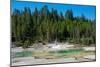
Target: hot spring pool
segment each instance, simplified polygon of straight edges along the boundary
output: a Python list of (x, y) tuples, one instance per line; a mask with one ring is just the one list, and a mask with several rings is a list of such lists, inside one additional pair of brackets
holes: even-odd
[(33, 51), (21, 51), (23, 52), (18, 52), (14, 53), (14, 56), (12, 57), (29, 57), (33, 55), (32, 52)]
[[(38, 53), (40, 57), (42, 54), (42, 57), (44, 53), (46, 56), (50, 56), (48, 55), (52, 56), (50, 55), (55, 56), (62, 57), (68, 55), (75, 55), (86, 52), (82, 49), (70, 49), (68, 50), (64, 50), (50, 51), (46, 51), (46, 53), (43, 51), (41, 51), (41, 53), (33, 51), (25, 51), (19, 52), (15, 52), (13, 57), (31, 57), (35, 55), (39, 56), (38, 55)], [(88, 53), (89, 53), (89, 52), (88, 51)]]

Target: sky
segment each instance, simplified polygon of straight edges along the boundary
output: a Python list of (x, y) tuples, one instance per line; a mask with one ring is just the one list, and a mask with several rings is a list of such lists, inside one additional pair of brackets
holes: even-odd
[(57, 10), (59, 14), (61, 11), (63, 14), (67, 11), (65, 10), (71, 9), (73, 12), (74, 17), (79, 16), (83, 15), (82, 14), (88, 19), (92, 20), (96, 19), (96, 7), (94, 6), (82, 5), (68, 4), (56, 4), (50, 3), (36, 2), (32, 2), (22, 1), (18, 1), (12, 0), (11, 8), (12, 12), (16, 9), (20, 10), (24, 10), (25, 6), (26, 7), (30, 8), (31, 11), (35, 11), (34, 10), (36, 6), (39, 11), (44, 5), (47, 5), (49, 10), (51, 10), (53, 8)]

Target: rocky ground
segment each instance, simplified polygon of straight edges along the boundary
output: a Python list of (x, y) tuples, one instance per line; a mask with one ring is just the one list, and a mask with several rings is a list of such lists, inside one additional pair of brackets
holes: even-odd
[[(95, 58), (95, 54), (80, 56), (82, 55), (76, 56), (74, 56), (66, 58), (35, 58), (34, 56), (24, 57), (14, 57), (13, 59), (14, 53), (19, 52), (21, 52), (25, 50), (25, 49), (23, 49), (20, 47), (14, 47), (16, 48), (11, 48), (11, 58), (12, 56), (11, 61), (11, 65), (13, 66), (24, 65), (28, 65), (41, 64), (56, 63), (63, 63), (67, 62), (65, 63), (70, 62), (74, 62), (89, 61), (93, 61), (97, 58)], [(75, 46), (71, 44), (72, 45), (65, 45), (67, 44), (60, 45), (48, 44), (48, 45), (40, 49), (35, 50), (37, 49), (34, 48), (32, 47), (26, 49), (28, 52), (29, 51), (42, 51), (42, 50), (46, 51), (44, 50), (49, 51), (56, 51), (54, 50), (58, 51), (57, 50), (67, 49), (65, 50), (73, 49), (71, 48)], [(95, 47), (81, 47), (86, 51), (95, 51)], [(51, 47), (49, 46), (54, 45)]]

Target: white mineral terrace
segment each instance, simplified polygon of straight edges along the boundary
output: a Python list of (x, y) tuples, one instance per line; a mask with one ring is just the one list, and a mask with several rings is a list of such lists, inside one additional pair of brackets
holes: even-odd
[[(41, 64), (54, 63), (62, 63), (67, 62), (65, 63), (70, 62), (76, 62), (87, 61), (91, 61), (95, 59), (95, 55), (89, 55), (91, 56), (86, 56), (83, 58), (76, 59), (74, 58), (68, 58), (64, 59), (66, 58), (54, 59), (34, 59), (34, 57), (30, 57), (16, 58), (12, 59), (12, 63), (13, 61), (12, 66), (21, 65), (28, 65)], [(88, 58), (90, 59), (85, 59)]]
[[(57, 50), (66, 49), (70, 49), (70, 48), (75, 46), (71, 44), (70, 45), (67, 43), (62, 43), (54, 44), (56, 43), (52, 43), (48, 44), (46, 46), (44, 45), (38, 45), (37, 47), (35, 46), (36, 47), (32, 46), (29, 48), (26, 49), (30, 51), (39, 50)], [(15, 47), (10, 50), (13, 52), (20, 52), (24, 50), (22, 47)]]
[(84, 47), (82, 48), (86, 51), (95, 51), (97, 49), (94, 47)]

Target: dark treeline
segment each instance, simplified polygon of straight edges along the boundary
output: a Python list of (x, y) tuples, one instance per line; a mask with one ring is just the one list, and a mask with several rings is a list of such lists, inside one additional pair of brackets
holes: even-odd
[(96, 36), (95, 32), (96, 30), (96, 24), (95, 20), (90, 20), (86, 18), (83, 14), (81, 16), (75, 17), (74, 18), (73, 13), (71, 9), (67, 10), (66, 11), (64, 14), (61, 12), (59, 14), (57, 10), (52, 8), (51, 12), (45, 4), (44, 8), (43, 6), (39, 11), (36, 7), (34, 11), (32, 11), (28, 8), (26, 8), (22, 11), (20, 10), (16, 10), (18, 9), (14, 10), (14, 11), (11, 16), (12, 20), (11, 26), (12, 28), (12, 42), (15, 42), (17, 46), (24, 46), (25, 44), (25, 47), (29, 46), (36, 42), (40, 41), (48, 43), (48, 42), (52, 42), (56, 40), (59, 42), (68, 42), (81, 44), (88, 45), (95, 44), (95, 40)]

